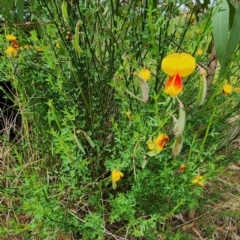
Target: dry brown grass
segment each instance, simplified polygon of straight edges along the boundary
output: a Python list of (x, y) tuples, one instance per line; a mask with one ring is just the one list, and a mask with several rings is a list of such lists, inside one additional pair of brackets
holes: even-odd
[(175, 215), (172, 222), (174, 226), (173, 229), (178, 230), (182, 230), (189, 234), (193, 239), (198, 240), (240, 240), (240, 161), (236, 164), (232, 164), (222, 173), (217, 177), (215, 181), (209, 182), (206, 186), (203, 194), (201, 211), (194, 212), (196, 211)]
[[(170, 221), (167, 224), (172, 227), (173, 231), (181, 230), (196, 240), (240, 240), (240, 160), (239, 162), (228, 166), (216, 179), (215, 181), (209, 182), (207, 184), (204, 188), (200, 210), (174, 215)], [(1, 179), (0, 183), (4, 188), (13, 187), (17, 187), (19, 177), (17, 171), (14, 170), (14, 166), (16, 159), (11, 154), (13, 145), (7, 140), (0, 142), (0, 175), (5, 176), (9, 174), (15, 177), (16, 182), (14, 183), (6, 179)], [(19, 199), (17, 197), (9, 199), (5, 196), (1, 195), (0, 198), (0, 204), (5, 207), (5, 211), (0, 211), (0, 226), (8, 228), (8, 223), (13, 219), (22, 226), (27, 226), (29, 221), (32, 221), (27, 215), (19, 214), (16, 208)], [(13, 230), (8, 233), (8, 237), (0, 238), (4, 240), (25, 240), (21, 233), (17, 234)], [(14, 127), (15, 119), (10, 122), (5, 122), (4, 133), (8, 140), (10, 136), (10, 129)], [(59, 233), (56, 240), (74, 240), (73, 234)], [(236, 145), (234, 151), (238, 151), (239, 147), (239, 140), (235, 140)], [(41, 240), (38, 238), (31, 238), (37, 240)], [(108, 237), (109, 240), (114, 238)]]

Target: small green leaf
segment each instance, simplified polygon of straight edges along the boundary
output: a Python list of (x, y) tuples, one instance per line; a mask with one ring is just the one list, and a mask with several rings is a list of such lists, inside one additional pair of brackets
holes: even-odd
[(84, 132), (84, 136), (92, 148), (95, 148), (95, 144), (94, 143), (90, 137), (90, 136), (85, 133)]
[(160, 151), (156, 149), (147, 153), (146, 154), (150, 157), (152, 157), (157, 155), (161, 152)]
[(74, 137), (77, 144), (79, 148), (82, 152), (83, 154), (87, 154), (86, 153), (82, 145), (75, 134), (74, 133)]

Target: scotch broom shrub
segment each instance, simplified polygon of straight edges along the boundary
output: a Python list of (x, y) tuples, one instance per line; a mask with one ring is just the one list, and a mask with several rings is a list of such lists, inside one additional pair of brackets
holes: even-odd
[(4, 141), (5, 137), (1, 136), (3, 150), (1, 180), (1, 215), (7, 217), (2, 220), (0, 232), (5, 238), (18, 237), (25, 239), (55, 239), (63, 234), (74, 239), (129, 239), (133, 237), (140, 239), (187, 239), (186, 233), (175, 231), (165, 224), (176, 213), (197, 209), (205, 186), (227, 165), (239, 159), (239, 153), (233, 143), (239, 136), (239, 94), (237, 90), (230, 94), (222, 93), (223, 84), (228, 81), (237, 88), (239, 53), (234, 55), (225, 75), (218, 77), (219, 67), (212, 72), (211, 63), (217, 59), (212, 53), (212, 18), (216, 12), (212, 6), (208, 6), (207, 2), (188, 9), (183, 1), (160, 2), (151, 0), (129, 1), (75, 1), (59, 0), (55, 1), (39, 0), (17, 3), (13, 1), (5, 2), (0, 5), (3, 12), (1, 29), (1, 81), (10, 83), (14, 94), (13, 101), (21, 116), (21, 127), (18, 138), (12, 142)]

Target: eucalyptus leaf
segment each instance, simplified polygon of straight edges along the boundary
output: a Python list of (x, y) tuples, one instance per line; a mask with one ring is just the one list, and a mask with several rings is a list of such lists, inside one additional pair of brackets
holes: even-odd
[(227, 1), (229, 5), (229, 8), (230, 12), (229, 10), (230, 16), (229, 14), (229, 19), (230, 29), (232, 26), (233, 22), (236, 11), (235, 7), (233, 5), (230, 0), (227, 0)]
[(214, 10), (217, 12), (213, 15), (212, 22), (213, 31), (212, 29), (213, 34), (214, 44), (215, 44), (217, 56), (220, 63), (221, 65), (223, 60), (223, 59), (228, 40), (229, 22), (229, 6), (226, 0), (221, 0), (220, 4), (216, 5)]
[(234, 53), (235, 53), (236, 49), (240, 42), (240, 33), (239, 29), (240, 17), (240, 4), (237, 9), (235, 15), (233, 22), (232, 28), (230, 34), (227, 44), (225, 52), (223, 57), (223, 61), (221, 63), (221, 70), (220, 68), (219, 78), (221, 78), (224, 74), (227, 68)]

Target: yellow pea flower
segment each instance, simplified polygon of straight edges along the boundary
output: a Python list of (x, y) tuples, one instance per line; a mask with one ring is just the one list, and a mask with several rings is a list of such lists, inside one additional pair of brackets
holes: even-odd
[(151, 74), (149, 70), (147, 69), (142, 69), (139, 73), (139, 74), (145, 81), (149, 81), (151, 76)]
[(149, 140), (146, 142), (148, 146), (149, 149), (151, 150), (155, 150), (162, 151), (165, 145), (167, 145), (169, 142), (169, 138), (165, 133), (161, 133), (158, 137), (153, 139), (154, 140)]
[(181, 93), (183, 89), (183, 86), (182, 77), (185, 77), (189, 75), (194, 71), (196, 66), (196, 62), (194, 58), (189, 54), (185, 53), (174, 53), (167, 56), (162, 60), (161, 67), (164, 72), (168, 75), (170, 76), (165, 85), (165, 93), (171, 95), (169, 96), (174, 97)]
[(124, 174), (116, 169), (114, 169), (111, 174), (112, 180), (114, 182), (116, 182), (120, 180), (122, 176), (123, 178)]
[(172, 76), (176, 74), (178, 74), (182, 77), (185, 77), (189, 75), (195, 70), (196, 64), (195, 60), (190, 54), (184, 53), (174, 53), (167, 56), (162, 60), (162, 64), (161, 65), (162, 69), (167, 75)]
[(13, 35), (6, 35), (6, 39), (11, 41), (16, 40), (16, 37)]
[(231, 94), (233, 91), (234, 90), (231, 84), (229, 83), (225, 83), (222, 89), (222, 93), (225, 94)]
[(202, 187), (204, 186), (204, 180), (203, 176), (199, 175), (198, 175), (194, 177), (192, 181), (192, 184), (198, 185)]
[(14, 35), (6, 35), (6, 39), (10, 41), (11, 41), (11, 43), (9, 47), (8, 47), (6, 51), (7, 55), (14, 56), (14, 57), (17, 56), (17, 53), (19, 49), (19, 44)]
[(198, 49), (196, 53), (198, 55), (202, 55), (203, 54), (203, 50), (202, 49)]
[(113, 189), (116, 189), (117, 187), (117, 186), (116, 182), (120, 180), (122, 176), (123, 178), (124, 174), (116, 169), (114, 169), (111, 174), (112, 182)]
[(16, 57), (17, 55), (17, 49), (13, 48), (15, 47), (9, 46), (6, 51), (7, 55)]

